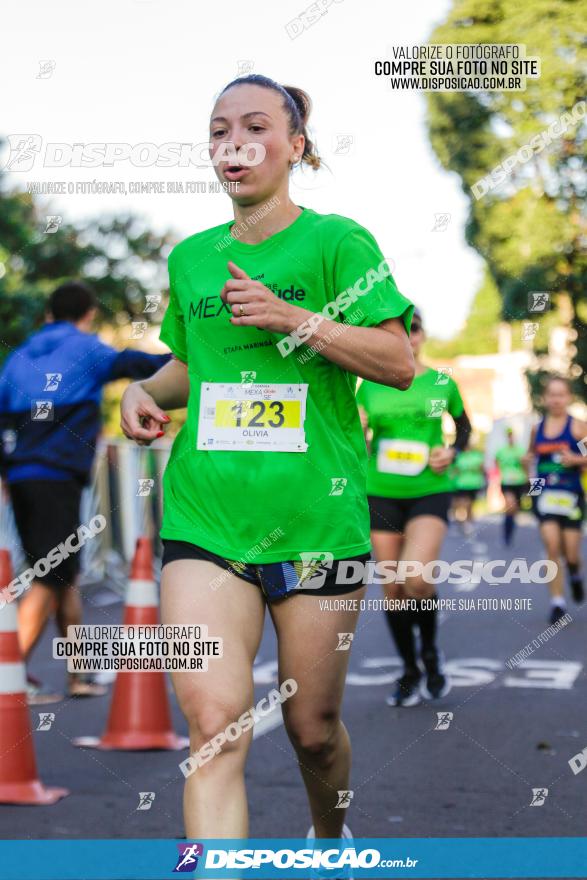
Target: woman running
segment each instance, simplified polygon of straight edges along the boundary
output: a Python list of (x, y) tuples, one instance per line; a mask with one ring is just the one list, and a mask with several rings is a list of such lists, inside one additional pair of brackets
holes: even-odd
[(566, 562), (572, 595), (575, 602), (580, 603), (585, 599), (581, 570), (581, 544), (585, 499), (581, 479), (581, 471), (587, 463), (587, 458), (581, 453), (577, 441), (584, 439), (587, 434), (587, 423), (570, 416), (568, 409), (572, 402), (570, 383), (564, 377), (552, 376), (546, 382), (543, 394), (544, 416), (532, 431), (524, 463), (529, 470), (535, 465), (537, 479), (530, 482), (534, 512), (540, 524), (540, 533), (548, 558), (557, 564), (557, 575), (549, 584), (551, 599), (551, 623), (558, 621), (566, 612), (561, 556)]
[(506, 443), (498, 449), (495, 455), (495, 461), (499, 469), (501, 488), (505, 503), (504, 524), (504, 542), (507, 546), (512, 543), (515, 527), (515, 517), (519, 510), (521, 497), (528, 489), (528, 479), (523, 464), (526, 449), (520, 444), (516, 443), (513, 430), (509, 425), (506, 429)]
[[(345, 586), (336, 583), (339, 560), (369, 560), (369, 515), (365, 492), (366, 450), (354, 396), (356, 375), (399, 388), (410, 386), (414, 369), (408, 334), (413, 306), (398, 291), (373, 235), (354, 221), (338, 215), (322, 215), (293, 203), (288, 192), (290, 170), (303, 161), (316, 169), (320, 161), (305, 129), (311, 103), (305, 92), (256, 74), (233, 81), (219, 93), (210, 122), (211, 152), (217, 177), (229, 189), (235, 219), (191, 236), (173, 248), (169, 260), (170, 298), (160, 334), (175, 358), (149, 380), (129, 386), (122, 401), (122, 425), (125, 435), (145, 444), (162, 435), (169, 409), (187, 406), (187, 420), (175, 440), (164, 479), (162, 618), (165, 624), (206, 624), (210, 636), (223, 638), (223, 659), (210, 661), (207, 673), (175, 673), (172, 683), (189, 726), (192, 757), (254, 705), (253, 664), (263, 631), (265, 607), (269, 610), (278, 638), (279, 682), (296, 691), (282, 704), (284, 720), (306, 787), (316, 837), (340, 837), (346, 810), (337, 808), (338, 791), (349, 789), (350, 743), (340, 715), (349, 652), (337, 650), (338, 634), (354, 632), (358, 610), (319, 611), (319, 597), (350, 592), (358, 601), (365, 591), (361, 582)], [(187, 838), (242, 838), (249, 832), (244, 770), (253, 730), (227, 740), (218, 754), (187, 777), (183, 801)]]
[[(424, 337), (421, 314), (416, 309), (412, 319), (410, 341), (415, 358), (416, 376), (409, 389), (401, 392), (371, 380), (362, 382), (357, 395), (364, 430), (372, 432), (367, 483), (371, 521), (371, 537), (376, 561), (407, 560), (425, 565), (437, 559), (447, 529), (451, 484), (447, 471), (457, 451), (465, 448), (471, 429), (457, 385), (452, 378), (421, 363), (420, 352)], [(394, 706), (412, 706), (420, 702), (420, 693), (427, 699), (444, 697), (450, 690), (449, 678), (443, 671), (436, 642), (437, 613), (432, 602), (422, 601), (436, 598), (435, 585), (425, 582), (422, 576), (410, 576), (402, 583), (385, 584), (385, 596), (396, 609), (385, 610), (386, 618), (399, 655), (404, 665), (404, 670), (387, 702)], [(445, 411), (452, 415), (456, 428), (456, 440), (452, 447), (445, 446), (443, 440), (442, 416)], [(417, 662), (414, 626), (419, 629), (421, 657), (426, 672), (423, 679)], [(406, 610), (404, 599), (418, 599), (416, 609)]]
[(453, 502), (455, 519), (460, 523), (465, 534), (472, 534), (474, 522), (473, 513), (473, 504), (486, 485), (486, 477), (484, 467), (484, 454), (477, 446), (478, 438), (474, 437), (474, 447), (462, 451), (457, 454), (450, 470), (450, 475), (453, 482)]

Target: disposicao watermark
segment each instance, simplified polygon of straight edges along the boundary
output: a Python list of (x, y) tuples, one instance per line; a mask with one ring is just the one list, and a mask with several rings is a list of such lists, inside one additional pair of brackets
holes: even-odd
[(284, 358), (311, 338), (319, 324), (326, 319), (334, 319), (344, 312), (361, 297), (366, 295), (373, 289), (374, 285), (391, 276), (390, 260), (384, 258), (377, 267), (368, 269), (364, 276), (357, 279), (354, 284), (340, 293), (323, 307), (321, 312), (313, 314), (298, 326), (295, 331), (283, 337), (277, 344), (277, 349)]
[(515, 153), (511, 154), (498, 164), (486, 175), (474, 183), (471, 188), (475, 199), (478, 200), (491, 190), (496, 188), (510, 176), (516, 166), (526, 164), (539, 154), (556, 139), (562, 137), (568, 129), (576, 125), (580, 120), (584, 119), (587, 105), (586, 101), (581, 101), (574, 105), (570, 113), (565, 112), (545, 129), (531, 138), (529, 142), (520, 147)]
[(99, 514), (93, 517), (87, 525), (81, 524), (78, 529), (58, 545), (50, 550), (47, 556), (36, 561), (33, 566), (27, 569), (16, 578), (11, 581), (0, 593), (0, 610), (8, 603), (15, 600), (30, 587), (34, 579), (46, 576), (48, 572), (57, 567), (71, 555), (80, 551), (86, 542), (92, 539), (106, 527), (107, 521), (105, 517)]
[(195, 752), (179, 764), (180, 770), (186, 778), (193, 774), (197, 769), (208, 762), (219, 753), (226, 742), (233, 742), (249, 730), (263, 717), (271, 713), (274, 709), (296, 693), (298, 689), (298, 683), (293, 679), (287, 679), (281, 685), (279, 690), (273, 689), (253, 707), (244, 712), (236, 721), (231, 723)]

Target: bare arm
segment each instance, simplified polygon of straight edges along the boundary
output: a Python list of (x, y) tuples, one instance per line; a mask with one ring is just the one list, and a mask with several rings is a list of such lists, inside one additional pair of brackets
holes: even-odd
[[(587, 456), (584, 454), (565, 451), (562, 456), (562, 462), (565, 467), (579, 467), (583, 468), (587, 467)], [(576, 441), (584, 441), (584, 448), (587, 443), (587, 423), (578, 419), (573, 418), (571, 426), (571, 433)]]
[[(415, 371), (413, 356), (407, 333), (401, 320), (397, 318), (387, 320), (374, 327), (365, 327), (348, 325), (323, 318), (315, 328), (305, 344), (319, 350), (321, 355), (357, 376), (385, 385), (404, 390), (411, 385)], [(301, 309), (307, 317), (301, 319), (305, 321), (315, 313)], [(297, 322), (291, 329), (295, 331), (298, 326)]]
[(367, 327), (349, 325), (326, 318), (322, 315), (283, 301), (261, 283), (253, 280), (233, 262), (228, 262), (228, 268), (233, 277), (226, 282), (220, 293), (221, 299), (231, 307), (232, 314), (231, 323), (236, 326), (254, 326), (271, 332), (287, 334), (277, 344), (277, 348), (283, 357), (293, 357), (302, 343), (316, 349), (321, 355), (357, 376), (404, 390), (410, 386), (415, 372), (412, 350), (402, 321), (398, 318), (386, 320), (377, 326)]
[(130, 384), (124, 392), (121, 403), (121, 427), (125, 435), (143, 446), (164, 435), (163, 426), (171, 420), (164, 410), (181, 408), (187, 405), (189, 392), (188, 366), (174, 357), (148, 379)]
[(522, 459), (522, 464), (529, 478), (531, 468), (534, 461), (535, 455), (534, 447), (536, 434), (536, 428), (535, 425), (532, 429), (529, 441), (528, 449), (526, 453)]
[(189, 382), (187, 365), (174, 356), (170, 361), (149, 378), (136, 383), (153, 398), (158, 405), (165, 409), (174, 409), (186, 407), (189, 394)]

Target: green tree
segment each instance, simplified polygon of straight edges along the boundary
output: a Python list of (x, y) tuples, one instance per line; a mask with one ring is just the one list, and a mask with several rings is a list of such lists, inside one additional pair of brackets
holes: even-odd
[(528, 313), (528, 294), (533, 291), (550, 291), (554, 308), (562, 295), (571, 302), (571, 323), (576, 332), (574, 356), (577, 393), (587, 399), (587, 389), (583, 379), (587, 365), (587, 222), (585, 214), (585, 193), (587, 185), (585, 121), (579, 121), (528, 162), (517, 164), (504, 183), (475, 200), (473, 185), (585, 98), (587, 75), (586, 57), (587, 5), (581, 0), (531, 0), (527, 4), (509, 0), (456, 0), (448, 17), (432, 34), (430, 43), (525, 43), (527, 55), (541, 58), (541, 78), (528, 80), (525, 92), (435, 93), (428, 94), (428, 124), (432, 145), (443, 168), (456, 172), (471, 203), (466, 232), (467, 241), (483, 256), (502, 301), (502, 314), (505, 320), (537, 319)]
[(117, 327), (127, 325), (133, 320), (160, 320), (161, 313), (144, 316), (145, 298), (148, 293), (165, 291), (167, 284), (165, 257), (170, 247), (170, 234), (158, 235), (150, 231), (144, 222), (132, 216), (93, 221), (81, 227), (64, 221), (56, 233), (46, 233), (46, 208), (42, 209), (29, 194), (8, 187), (5, 175), (0, 170), (0, 323), (1, 327), (0, 362), (42, 322), (47, 296), (59, 283), (72, 278), (84, 280), (96, 290), (101, 309), (99, 321)]

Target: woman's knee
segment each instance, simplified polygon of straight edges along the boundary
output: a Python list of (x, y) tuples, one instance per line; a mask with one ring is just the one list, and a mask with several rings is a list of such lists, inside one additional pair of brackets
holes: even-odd
[(210, 743), (220, 746), (223, 751), (232, 751), (242, 748), (246, 748), (249, 738), (243, 735), (250, 729), (245, 722), (239, 720), (246, 709), (234, 702), (221, 702), (216, 699), (207, 699), (200, 694), (179, 699), (180, 707), (188, 723), (191, 745), (192, 749), (199, 749)]
[(318, 712), (300, 711), (290, 712), (284, 711), (284, 722), (289, 738), (297, 752), (301, 753), (323, 765), (327, 765), (333, 761), (335, 752), (337, 735), (340, 723), (340, 716), (338, 711), (334, 709), (323, 708)]
[(435, 591), (435, 584), (426, 582), (422, 576), (407, 578), (403, 587), (406, 596), (411, 599), (419, 600), (425, 598), (429, 598), (433, 596)]

